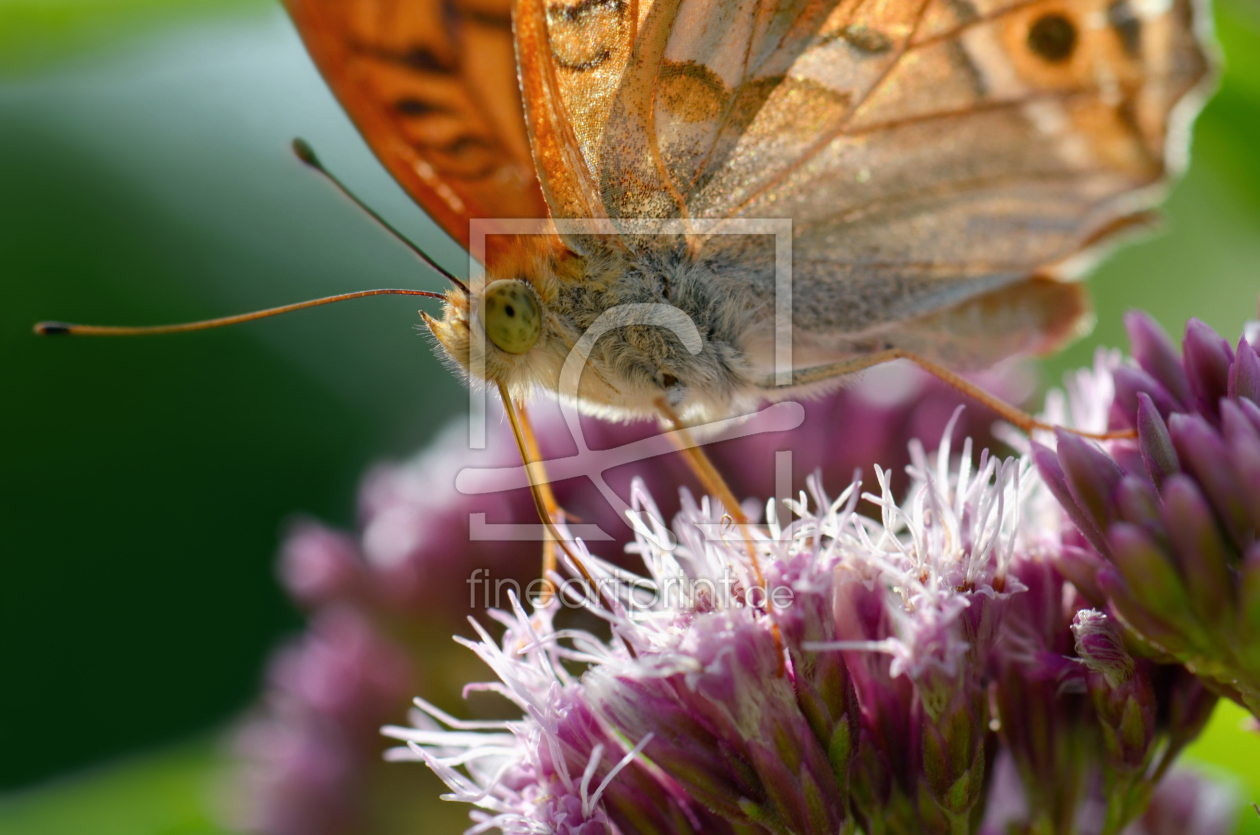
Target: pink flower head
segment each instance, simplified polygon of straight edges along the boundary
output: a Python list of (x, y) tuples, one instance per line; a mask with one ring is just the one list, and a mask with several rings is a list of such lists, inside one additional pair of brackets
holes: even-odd
[[(512, 727), (519, 758), (537, 773), (545, 759), (554, 775), (578, 770), (593, 743), (558, 760), (552, 754), (566, 738), (541, 701), (542, 686), (563, 689), (571, 706), (580, 703), (602, 748), (630, 758), (599, 798), (611, 826), (621, 831), (643, 831), (614, 802), (621, 781), (651, 780), (687, 814), (706, 808), (731, 824), (795, 832), (841, 832), (855, 816), (869, 826), (926, 792), (932, 803), (912, 814), (928, 825), (967, 815), (983, 795), (987, 706), (981, 674), (1006, 602), (1021, 589), (1007, 574), (1018, 540), (1021, 461), (983, 456), (973, 469), (968, 442), (960, 465), (952, 465), (948, 443), (931, 463), (919, 445), (911, 450), (910, 499), (897, 504), (881, 469), (881, 494), (865, 496), (880, 510), (881, 521), (856, 514), (860, 483), (832, 501), (816, 483), (791, 506), (797, 518), (779, 521), (772, 503), (770, 525), (750, 533), (767, 587), (754, 587), (747, 541), (714, 503), (683, 498), (681, 512), (666, 529), (644, 489), (636, 489), (636, 546), (647, 573), (635, 577), (585, 553), (581, 556), (605, 592), (594, 594), (568, 582), (561, 591), (611, 625), (612, 639), (552, 626), (560, 600), (528, 617), (518, 608), (502, 647), (484, 640), (473, 647), (501, 678), (493, 687), (526, 709), (524, 725)], [(521, 791), (453, 767), (477, 757), (477, 744), (446, 716), (449, 731), (391, 729), (465, 798), (509, 795), (519, 804)], [(871, 787), (857, 764), (863, 747), (885, 765), (885, 787)], [(563, 658), (590, 665), (577, 681), (564, 674)], [(472, 745), (443, 760), (440, 753), (455, 738)], [(850, 782), (859, 775), (863, 800), (850, 802)], [(704, 593), (670, 594), (681, 586)], [(506, 817), (494, 825), (517, 826)]]
[[(466, 642), (495, 672), (499, 681), (476, 687), (500, 693), (522, 710), (518, 721), (464, 723), (421, 701), (410, 728), (390, 727), (385, 733), (408, 743), (392, 756), (426, 761), (452, 788), (448, 797), (474, 804), (474, 830), (549, 833), (577, 829), (626, 834), (704, 831), (952, 833), (972, 831), (987, 811), (1030, 828), (1100, 816), (1080, 833), (1114, 832), (1139, 816), (1165, 766), (1201, 728), (1213, 701), (1184, 670), (1130, 657), (1107, 615), (1092, 610), (1044, 557), (1051, 540), (1041, 529), (1047, 494), (1027, 458), (972, 457), (969, 442), (956, 460), (945, 442), (933, 458), (912, 444), (906, 498), (895, 500), (885, 471), (876, 469), (880, 493), (864, 495), (856, 482), (833, 501), (814, 479), (785, 518), (768, 502), (766, 526), (742, 533), (713, 500), (694, 501), (685, 491), (672, 525), (665, 525), (644, 486), (635, 487), (632, 518), (643, 574), (632, 574), (577, 547), (597, 587), (557, 575), (561, 595), (530, 613), (513, 598), (511, 613), (493, 613), (508, 631), (500, 642), (479, 626), (480, 642)], [(558, 623), (574, 613), (604, 621), (609, 635)], [(749, 547), (760, 564), (765, 586), (756, 586)], [(861, 498), (878, 512), (877, 518), (861, 515)]]
[[(456, 475), (467, 468), (519, 468), (519, 458), (506, 423), (498, 412), (490, 414), (487, 450), (469, 451), (465, 424), (456, 423), (423, 452), (408, 461), (381, 465), (369, 473), (360, 492), (358, 532), (345, 534), (309, 520), (293, 525), (282, 551), (279, 574), (290, 595), (320, 623), (323, 613), (354, 607), (382, 645), (408, 661), (413, 681), (392, 700), (341, 698), (344, 692), (373, 692), (375, 671), (368, 666), (337, 664), (337, 654), (284, 650), (278, 665), (304, 669), (272, 677), (258, 715), (251, 718), (242, 734), (256, 738), (257, 727), (294, 742), (285, 749), (309, 752), (309, 768), (320, 773), (335, 766), (340, 777), (320, 783), (304, 778), (287, 782), (256, 778), (261, 772), (275, 773), (266, 749), (244, 745), (243, 780), (237, 803), (270, 812), (251, 818), (256, 829), (274, 835), (303, 830), (289, 821), (319, 820), (323, 832), (368, 832), (374, 805), (389, 805), (395, 795), (375, 766), (383, 742), (362, 730), (401, 720), (416, 686), (432, 699), (443, 699), (452, 684), (439, 649), (470, 613), (484, 609), (497, 582), (523, 589), (539, 574), (540, 542), (474, 538), (473, 517), (491, 525), (535, 522), (533, 500), (525, 487), (473, 494), (456, 489)], [(739, 496), (762, 496), (779, 486), (779, 452), (793, 455), (793, 490), (814, 470), (831, 482), (846, 482), (857, 468), (871, 474), (875, 461), (885, 466), (895, 492), (905, 489), (908, 437), (937, 437), (962, 398), (956, 391), (910, 367), (880, 369), (853, 386), (804, 405), (804, 423), (791, 432), (747, 433), (747, 423), (735, 428), (745, 437), (714, 441), (707, 448)], [(554, 484), (561, 505), (584, 523), (596, 524), (614, 538), (596, 546), (613, 561), (628, 565), (623, 546), (635, 540), (634, 528), (604, 501), (585, 476)], [(679, 485), (696, 486), (676, 454), (610, 468), (606, 481), (618, 495), (627, 496), (636, 477), (664, 503), (654, 517), (671, 518), (680, 508)], [(684, 618), (712, 610), (723, 590), (738, 596), (751, 586), (745, 566), (733, 571), (714, 553), (711, 584), (683, 586), (675, 572), (671, 592), (690, 591), (689, 599), (676, 601)], [(839, 710), (827, 723), (852, 720), (829, 689), (844, 661), (839, 653), (800, 654), (797, 666), (814, 663), (815, 691), (799, 696), (814, 701), (811, 711)], [(576, 449), (554, 403), (540, 402), (529, 409), (546, 459), (572, 455)], [(582, 419), (585, 442), (595, 451), (615, 450), (658, 432), (652, 424), (620, 426)], [(983, 386), (1018, 399), (1028, 386), (1009, 371), (984, 376)], [(964, 414), (969, 432), (985, 434), (993, 415), (973, 407)], [(290, 682), (329, 682), (327, 691), (304, 689), (311, 698), (297, 699)], [(469, 578), (477, 568), (492, 581), (471, 593)], [(802, 631), (797, 642), (833, 639), (834, 633)], [(693, 525), (678, 534), (693, 545), (705, 536)], [(784, 610), (784, 631), (802, 609)], [(819, 612), (830, 611), (831, 602), (814, 595)], [(604, 757), (612, 756), (615, 741), (604, 741)], [(816, 615), (801, 624), (826, 622)]]

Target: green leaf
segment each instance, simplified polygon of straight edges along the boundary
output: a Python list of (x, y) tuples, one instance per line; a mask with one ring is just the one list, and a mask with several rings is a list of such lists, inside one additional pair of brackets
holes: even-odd
[(1255, 764), (1260, 763), (1260, 733), (1246, 729), (1252, 718), (1242, 707), (1222, 699), (1202, 735), (1186, 749), (1182, 762), (1197, 766), (1210, 777), (1225, 772), (1235, 781), (1241, 794), (1239, 812), (1242, 823), (1237, 835), (1260, 835), (1260, 818), (1250, 806), (1251, 802), (1260, 802), (1260, 771)]
[(256, 12), (274, 9), (276, 4), (262, 0), (76, 0), (0, 0), (0, 76), (37, 69), (66, 58), (80, 59), (86, 53), (115, 49), (134, 36), (198, 16), (234, 14), (250, 11)]
[(229, 831), (215, 822), (212, 804), (216, 781), (222, 778), (222, 763), (208, 743), (199, 743), (145, 756), (56, 781), (39, 788), (0, 799), (0, 835), (65, 835), (69, 833), (90, 833), (94, 835), (226, 835)]

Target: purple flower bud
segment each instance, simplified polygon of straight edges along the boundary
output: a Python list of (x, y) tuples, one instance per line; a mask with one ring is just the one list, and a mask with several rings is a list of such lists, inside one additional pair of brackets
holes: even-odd
[(1160, 413), (1146, 394), (1141, 394), (1137, 396), (1139, 401), (1136, 424), (1138, 431), (1138, 443), (1147, 472), (1157, 488), (1161, 486), (1165, 478), (1180, 471), (1180, 465), (1166, 425)]
[[(739, 794), (712, 800), (727, 803), (726, 816), (796, 832), (836, 832), (845, 822), (848, 751), (838, 751), (839, 760), (834, 768), (829, 755), (833, 743), (845, 744), (847, 725), (839, 738), (818, 739), (798, 705), (789, 678), (779, 674), (779, 657), (772, 632), (760, 625), (714, 613), (696, 621), (684, 647), (700, 666), (695, 672), (660, 681), (675, 695), (674, 710), (683, 712), (694, 721), (717, 732), (709, 743), (710, 758), (719, 751), (732, 777), (749, 767), (748, 781)], [(644, 704), (620, 697), (635, 691), (610, 688), (602, 691), (598, 703), (621, 732), (635, 739), (662, 726), (663, 712), (643, 713)], [(645, 751), (671, 773), (669, 746), (663, 743), (659, 753), (650, 744)], [(665, 701), (654, 702), (658, 712)]]
[[(1260, 407), (1247, 395), (1260, 389), (1260, 359), (1252, 342), (1240, 340), (1236, 355), (1229, 344), (1197, 319), (1187, 323), (1183, 359), (1179, 364), (1171, 347), (1149, 318), (1135, 313), (1126, 320), (1142, 370), (1112, 370), (1115, 395), (1111, 408), (1128, 420), (1131, 409), (1138, 436), (1137, 444), (1119, 439), (1104, 447), (1114, 467), (1102, 466), (1097, 448), (1060, 436), (1057, 457), (1035, 448), (1033, 456), (1048, 487), (1084, 538), (1109, 565), (1095, 565), (1092, 577), (1085, 576), (1092, 558), (1070, 550), (1077, 544), (1068, 540), (1056, 562), (1097, 605), (1101, 595), (1147, 652), (1161, 658), (1175, 658), (1212, 683), (1213, 688), (1260, 713), (1260, 653), (1237, 636), (1256, 631), (1241, 625), (1251, 617), (1244, 600), (1241, 560), (1260, 536)], [(1106, 385), (1076, 388), (1077, 397), (1106, 398)], [(1074, 414), (1098, 414), (1101, 403), (1073, 404), (1066, 410)], [(1158, 492), (1158, 499), (1145, 484), (1148, 477)]]
[(1125, 582), (1120, 573), (1114, 566), (1108, 565), (1099, 570), (1096, 581), (1105, 598), (1120, 619), (1134, 631), (1141, 641), (1156, 653), (1173, 658), (1189, 657), (1191, 650), (1185, 634), (1177, 624), (1166, 622), (1146, 605)]
[(1127, 475), (1121, 481), (1116, 492), (1116, 510), (1118, 518), (1141, 527), (1149, 533), (1162, 545), (1168, 541), (1161, 517), (1160, 498), (1148, 481), (1137, 476)]
[(1168, 761), (1202, 730), (1217, 697), (1179, 665), (1157, 665), (1131, 656), (1119, 621), (1101, 611), (1086, 609), (1052, 568), (1042, 562), (1019, 561), (1011, 572), (1028, 588), (1004, 619), (1004, 638), (991, 659), (992, 697), (998, 711), (998, 734), (1002, 744), (993, 773), (982, 835), (1006, 835), (1011, 832), (1118, 832), (1139, 813), (1152, 788), (1148, 781), (1151, 770)]
[(1242, 490), (1237, 480), (1222, 437), (1205, 419), (1197, 415), (1174, 415), (1169, 424), (1169, 433), (1182, 465), (1211, 501), (1212, 507), (1236, 546), (1243, 547), (1255, 538), (1255, 527), (1252, 521), (1253, 508), (1248, 507)]
[(1246, 416), (1239, 402), (1226, 399), (1221, 403), (1222, 429), (1228, 459), (1232, 466), (1240, 492), (1239, 498), (1250, 519), (1250, 532), (1245, 538), (1255, 536), (1260, 530), (1260, 432)]
[(1192, 393), (1186, 373), (1171, 341), (1159, 324), (1143, 311), (1131, 311), (1124, 315), (1124, 324), (1129, 337), (1133, 356), (1144, 370), (1163, 385), (1164, 389), (1186, 407), (1192, 403)]
[(1115, 397), (1115, 405), (1124, 416), (1127, 426), (1136, 426), (1135, 418), (1138, 414), (1139, 398), (1145, 397), (1152, 401), (1157, 410), (1157, 414), (1165, 418), (1169, 415), (1183, 409), (1176, 399), (1157, 381), (1143, 370), (1126, 366), (1119, 366), (1113, 372), (1116, 392)]
[(1150, 535), (1137, 526), (1119, 521), (1111, 529), (1109, 533), (1114, 563), (1123, 579), (1126, 599), (1116, 597), (1119, 590), (1107, 574), (1100, 574), (1099, 582), (1120, 607), (1122, 615), (1129, 620), (1139, 608), (1147, 619), (1165, 623), (1174, 628), (1194, 628), (1194, 619), (1187, 594), (1177, 570)]
[(1070, 545), (1064, 545), (1054, 560), (1055, 568), (1093, 605), (1100, 606), (1105, 604), (1106, 596), (1098, 586), (1097, 577), (1107, 562), (1092, 549)]
[(1201, 413), (1216, 420), (1219, 400), (1228, 395), (1230, 370), (1233, 354), (1228, 342), (1207, 325), (1196, 318), (1192, 318), (1187, 322), (1183, 347), (1185, 369), (1194, 395), (1194, 404)]
[(1134, 661), (1125, 648), (1120, 631), (1104, 613), (1093, 609), (1078, 611), (1071, 627), (1075, 640), (1075, 650), (1089, 670), (1102, 676), (1108, 687), (1115, 689), (1128, 682), (1135, 670)]
[(1222, 412), (1222, 434), (1228, 443), (1239, 448), (1244, 445), (1255, 445), (1260, 446), (1260, 428), (1247, 416), (1246, 407), (1254, 404), (1249, 402), (1232, 399), (1224, 399), (1221, 404)]
[(1077, 507), (1081, 509), (1088, 519), (1093, 532), (1085, 534), (1093, 540), (1093, 536), (1103, 540), (1103, 533), (1113, 520), (1113, 496), (1124, 473), (1114, 461), (1095, 445), (1076, 435), (1056, 429), (1056, 437), (1059, 461), (1062, 466), (1065, 480)]
[(1148, 672), (1150, 664), (1137, 665), (1124, 647), (1119, 628), (1102, 612), (1089, 610), (1078, 613), (1072, 627), (1076, 640), (1076, 648), (1089, 672), (1086, 679), (1089, 693), (1103, 734), (1104, 774), (1106, 785), (1106, 831), (1115, 832), (1143, 808), (1148, 790), (1143, 778), (1155, 754), (1158, 706), (1154, 688)]
[(482, 809), (471, 814), (479, 829), (496, 827), (507, 833), (571, 832), (586, 835), (607, 832), (640, 832), (646, 835), (671, 835), (680, 828), (728, 835), (730, 825), (701, 806), (642, 754), (655, 737), (647, 735), (630, 746), (586, 700), (592, 690), (578, 684), (564, 671), (551, 623), (556, 603), (529, 616), (517, 605), (512, 618), (503, 617), (507, 627), (501, 647), (481, 628), (481, 643), (464, 642), (500, 675), (502, 682), (485, 688), (500, 692), (526, 713), (516, 722), (490, 721), (460, 722), (419, 699), (412, 717), (414, 728), (386, 727), (383, 732), (408, 744), (387, 753), (392, 760), (423, 760), (452, 789), (447, 798), (470, 803)]
[(1004, 623), (1005, 641), (999, 645), (992, 659), (999, 736), (1018, 770), (1017, 784), (997, 788), (1004, 781), (1002, 757), (998, 759), (986, 822), (1002, 817), (1027, 822), (1029, 831), (1037, 831), (1036, 822), (1052, 822), (1073, 815), (1079, 803), (1088, 762), (1084, 754), (1084, 743), (1095, 731), (1081, 665), (1071, 658), (1073, 641), (1069, 627), (1075, 604), (1070, 602), (1070, 589), (1052, 566), (1040, 561), (1024, 560), (1018, 562), (1013, 572), (1028, 589), (1009, 612)]
[(1083, 536), (1100, 552), (1105, 554), (1110, 551), (1103, 533), (1094, 520), (1078, 503), (1069, 486), (1066, 474), (1056, 453), (1033, 441), (1031, 446), (1034, 462), (1043, 481)]
[(1260, 403), (1260, 359), (1255, 348), (1244, 337), (1240, 337), (1234, 361), (1230, 369), (1228, 381), (1228, 396), (1233, 399), (1246, 398), (1255, 403)]
[(1171, 551), (1178, 560), (1193, 611), (1203, 622), (1215, 626), (1227, 626), (1233, 619), (1233, 581), (1230, 571), (1230, 549), (1222, 538), (1216, 521), (1207, 502), (1189, 477), (1177, 474), (1166, 482), (1164, 492), (1164, 522), (1173, 546)]
[(816, 738), (825, 742), (829, 760), (838, 773), (846, 773), (857, 751), (860, 728), (860, 710), (854, 687), (842, 653), (831, 651), (811, 651), (804, 646), (836, 641), (837, 619), (834, 614), (837, 599), (811, 591), (812, 579), (807, 567), (799, 561), (774, 564), (766, 572), (769, 587), (801, 589), (800, 593), (794, 593), (791, 606), (776, 611), (776, 623), (790, 660), (797, 701)]
[(1260, 433), (1260, 407), (1257, 403), (1247, 399), (1241, 399), (1236, 402), (1244, 415), (1256, 429)]

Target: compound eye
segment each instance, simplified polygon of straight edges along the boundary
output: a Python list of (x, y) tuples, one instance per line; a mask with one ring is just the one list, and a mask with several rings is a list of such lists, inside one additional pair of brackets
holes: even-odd
[(510, 354), (522, 354), (530, 350), (538, 341), (541, 331), (541, 312), (533, 290), (525, 282), (517, 280), (501, 280), (490, 284), (485, 291), (482, 308), (482, 320), (487, 336), (496, 347)]

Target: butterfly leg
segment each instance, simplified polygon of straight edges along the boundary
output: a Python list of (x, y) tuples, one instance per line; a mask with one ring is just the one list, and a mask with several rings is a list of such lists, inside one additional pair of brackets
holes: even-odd
[(803, 386), (851, 374), (895, 360), (907, 360), (972, 399), (990, 408), (1005, 420), (1029, 434), (1036, 430), (1052, 431), (1059, 427), (1080, 436), (1096, 440), (1111, 440), (1136, 437), (1135, 430), (1122, 430), (1096, 433), (1061, 427), (1039, 420), (986, 391), (957, 373), (925, 357), (900, 349), (894, 348), (848, 359), (840, 362), (793, 371), (792, 386)]
[[(541, 452), (526, 409), (523, 403), (517, 403), (516, 407), (518, 412), (521, 437), (524, 442), (528, 458), (523, 458), (528, 469), (533, 468), (535, 472), (530, 475), (531, 491), (537, 483), (537, 495), (551, 520), (567, 518), (567, 515), (559, 505), (550, 487), (550, 482), (546, 477)], [(545, 528), (543, 551), (542, 575), (546, 583), (544, 591), (544, 600), (548, 598), (553, 591), (549, 578), (557, 568), (556, 543), (558, 539), (552, 534), (550, 525)]]
[[(705, 489), (721, 502), (740, 531), (747, 549), (756, 584), (760, 590), (768, 613), (774, 613), (770, 602), (770, 591), (767, 587), (751, 534), (751, 523), (731, 489), (702, 448), (693, 441), (688, 428), (665, 398), (659, 398), (656, 402), (663, 416), (671, 426), (680, 451)], [(779, 676), (786, 674), (786, 663), (783, 656), (783, 644), (778, 624), (772, 621), (771, 627), (776, 645), (779, 650)]]
[(568, 545), (568, 540), (556, 527), (555, 521), (565, 516), (550, 487), (536, 440), (523, 406), (514, 402), (504, 386), (500, 385), (499, 390), (527, 476), (537, 513), (546, 531), (544, 546), (543, 568), (546, 584), (543, 594), (544, 601), (556, 592), (550, 581), (550, 573), (556, 569), (556, 547), (563, 551), (585, 580), (597, 589), (606, 606), (612, 611), (612, 602), (607, 598), (605, 590), (593, 577), (583, 562)]
[(749, 532), (750, 521), (744, 512), (731, 489), (702, 448), (691, 439), (689, 430), (665, 398), (659, 398), (656, 405), (670, 424), (679, 445), (679, 450), (707, 491), (721, 502), (743, 535), (748, 551), (751, 565), (758, 585), (764, 590), (764, 581), (756, 551)]

